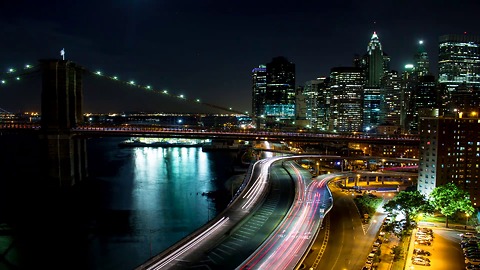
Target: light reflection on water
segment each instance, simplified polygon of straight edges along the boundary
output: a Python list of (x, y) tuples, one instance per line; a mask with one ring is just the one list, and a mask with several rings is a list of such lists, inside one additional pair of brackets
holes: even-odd
[[(105, 159), (115, 159), (121, 156), (122, 164), (115, 175), (107, 177), (103, 176), (99, 178), (111, 184), (112, 195), (108, 195), (110, 211), (122, 211), (124, 207), (129, 209), (128, 222), (129, 232), (123, 235), (116, 235), (104, 236), (93, 240), (91, 249), (94, 260), (93, 264), (100, 265), (99, 269), (130, 269), (140, 264), (169, 247), (201, 226), (216, 215), (216, 203), (203, 194), (219, 189), (227, 179), (233, 160), (231, 153), (207, 153), (202, 151), (201, 147), (140, 147), (136, 148), (106, 148)], [(216, 179), (220, 177), (226, 179)]]
[(126, 138), (106, 138), (88, 139), (87, 146), (89, 180), (80, 184), (81, 188), (71, 193), (61, 202), (59, 197), (46, 200), (46, 196), (36, 188), (42, 182), (41, 177), (42, 170), (39, 165), (43, 155), (37, 138), (0, 137), (0, 147), (2, 154), (0, 165), (0, 224), (19, 224), (20, 238), (14, 239), (0, 234), (0, 249), (4, 243), (7, 256), (3, 258), (13, 267), (1, 268), (8, 264), (0, 260), (0, 269), (32, 269), (13, 266), (24, 265), (46, 266), (45, 270), (53, 268), (52, 262), (62, 265), (69, 264), (65, 269), (100, 270), (130, 270), (169, 247), (204, 224), (226, 205), (210, 199), (201, 193), (221, 190), (225, 187), (225, 183), (233, 173), (234, 153), (204, 153), (200, 147), (140, 148), (124, 148), (117, 145)]

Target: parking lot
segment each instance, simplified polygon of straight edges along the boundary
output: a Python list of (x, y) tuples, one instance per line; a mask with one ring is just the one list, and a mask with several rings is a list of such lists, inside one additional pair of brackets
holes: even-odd
[[(444, 270), (466, 269), (465, 258), (460, 243), (462, 238), (461, 235), (465, 232), (443, 228), (433, 227), (425, 227), (431, 230), (431, 238), (428, 237), (429, 233), (425, 233), (426, 229), (416, 229), (413, 231), (409, 249), (407, 254), (405, 270), (421, 269)], [(411, 260), (416, 257), (414, 250), (419, 248), (431, 254), (429, 255), (422, 255), (423, 260), (419, 259)], [(424, 228), (420, 226), (419, 228)]]

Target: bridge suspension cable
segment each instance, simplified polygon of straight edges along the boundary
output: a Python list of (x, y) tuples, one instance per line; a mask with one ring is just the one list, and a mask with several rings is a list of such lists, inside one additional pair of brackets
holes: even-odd
[(0, 108), (0, 113), (5, 113), (9, 114), (12, 113), (2, 108)]
[[(144, 90), (148, 92), (152, 92), (171, 98), (197, 105), (205, 106), (216, 109), (226, 112), (231, 113), (242, 115), (249, 116), (249, 112), (244, 112), (228, 107), (218, 105), (211, 103), (201, 101), (199, 98), (188, 98), (182, 94), (177, 94), (171, 93), (165, 89), (154, 89), (151, 85), (143, 84), (139, 84), (132, 80), (122, 80), (117, 76), (112, 76), (104, 74), (100, 71), (93, 71), (83, 66), (79, 65), (86, 73), (112, 80), (112, 81), (132, 87), (135, 87)], [(24, 77), (40, 72), (40, 65), (33, 65), (27, 64), (21, 68), (8, 68), (6, 72), (0, 72), (0, 86), (4, 86), (9, 84), (11, 82), (17, 81), (21, 81)]]
[(162, 89), (156, 89), (150, 85), (144, 84), (140, 84), (132, 80), (126, 81), (128, 80), (122, 80), (117, 76), (113, 76), (107, 75), (99, 71), (92, 71), (87, 68), (83, 67), (83, 68), (87, 73), (109, 79), (118, 83), (130, 86), (131, 87), (135, 87), (149, 92), (153, 92), (167, 97), (176, 99), (194, 104), (199, 105), (205, 106), (220, 110), (231, 113), (234, 113), (242, 115), (247, 115), (248, 117), (248, 112), (242, 112), (229, 107), (220, 106), (214, 104), (201, 101), (199, 98), (188, 98), (182, 94), (178, 94), (170, 93), (167, 89), (160, 90)]
[(10, 82), (19, 81), (23, 78), (30, 75), (37, 73), (40, 70), (38, 65), (33, 65), (27, 64), (22, 68), (10, 68), (5, 72), (0, 73), (0, 86), (2, 86), (6, 85)]

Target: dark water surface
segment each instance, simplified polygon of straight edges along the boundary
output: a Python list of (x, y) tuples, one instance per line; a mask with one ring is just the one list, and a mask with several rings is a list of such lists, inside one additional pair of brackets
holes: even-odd
[[(87, 140), (89, 178), (74, 188), (60, 192), (52, 192), (43, 177), (42, 162), (44, 156), (36, 138), (4, 136), (0, 137), (0, 269), (31, 269), (35, 267), (46, 269), (133, 269), (152, 256), (167, 248), (201, 226), (223, 209), (228, 202), (230, 191), (226, 190), (225, 182), (232, 176), (236, 153), (214, 152), (204, 153), (200, 147), (144, 148), (119, 148), (118, 143), (127, 138), (104, 138)], [(226, 197), (213, 200), (203, 193), (218, 191)]]

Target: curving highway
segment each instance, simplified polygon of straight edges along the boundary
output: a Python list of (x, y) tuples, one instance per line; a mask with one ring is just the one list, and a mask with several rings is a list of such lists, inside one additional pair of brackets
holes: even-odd
[(300, 167), (289, 159), (302, 158), (306, 156), (289, 156), (285, 157), (274, 157), (261, 160), (255, 163), (249, 181), (245, 183), (235, 200), (231, 203), (227, 209), (210, 222), (191, 235), (170, 248), (141, 265), (136, 269), (261, 269), (292, 269), (302, 260), (312, 244), (322, 220), (323, 216), (332, 206), (332, 198), (326, 184), (330, 178), (312, 180), (310, 173)]

